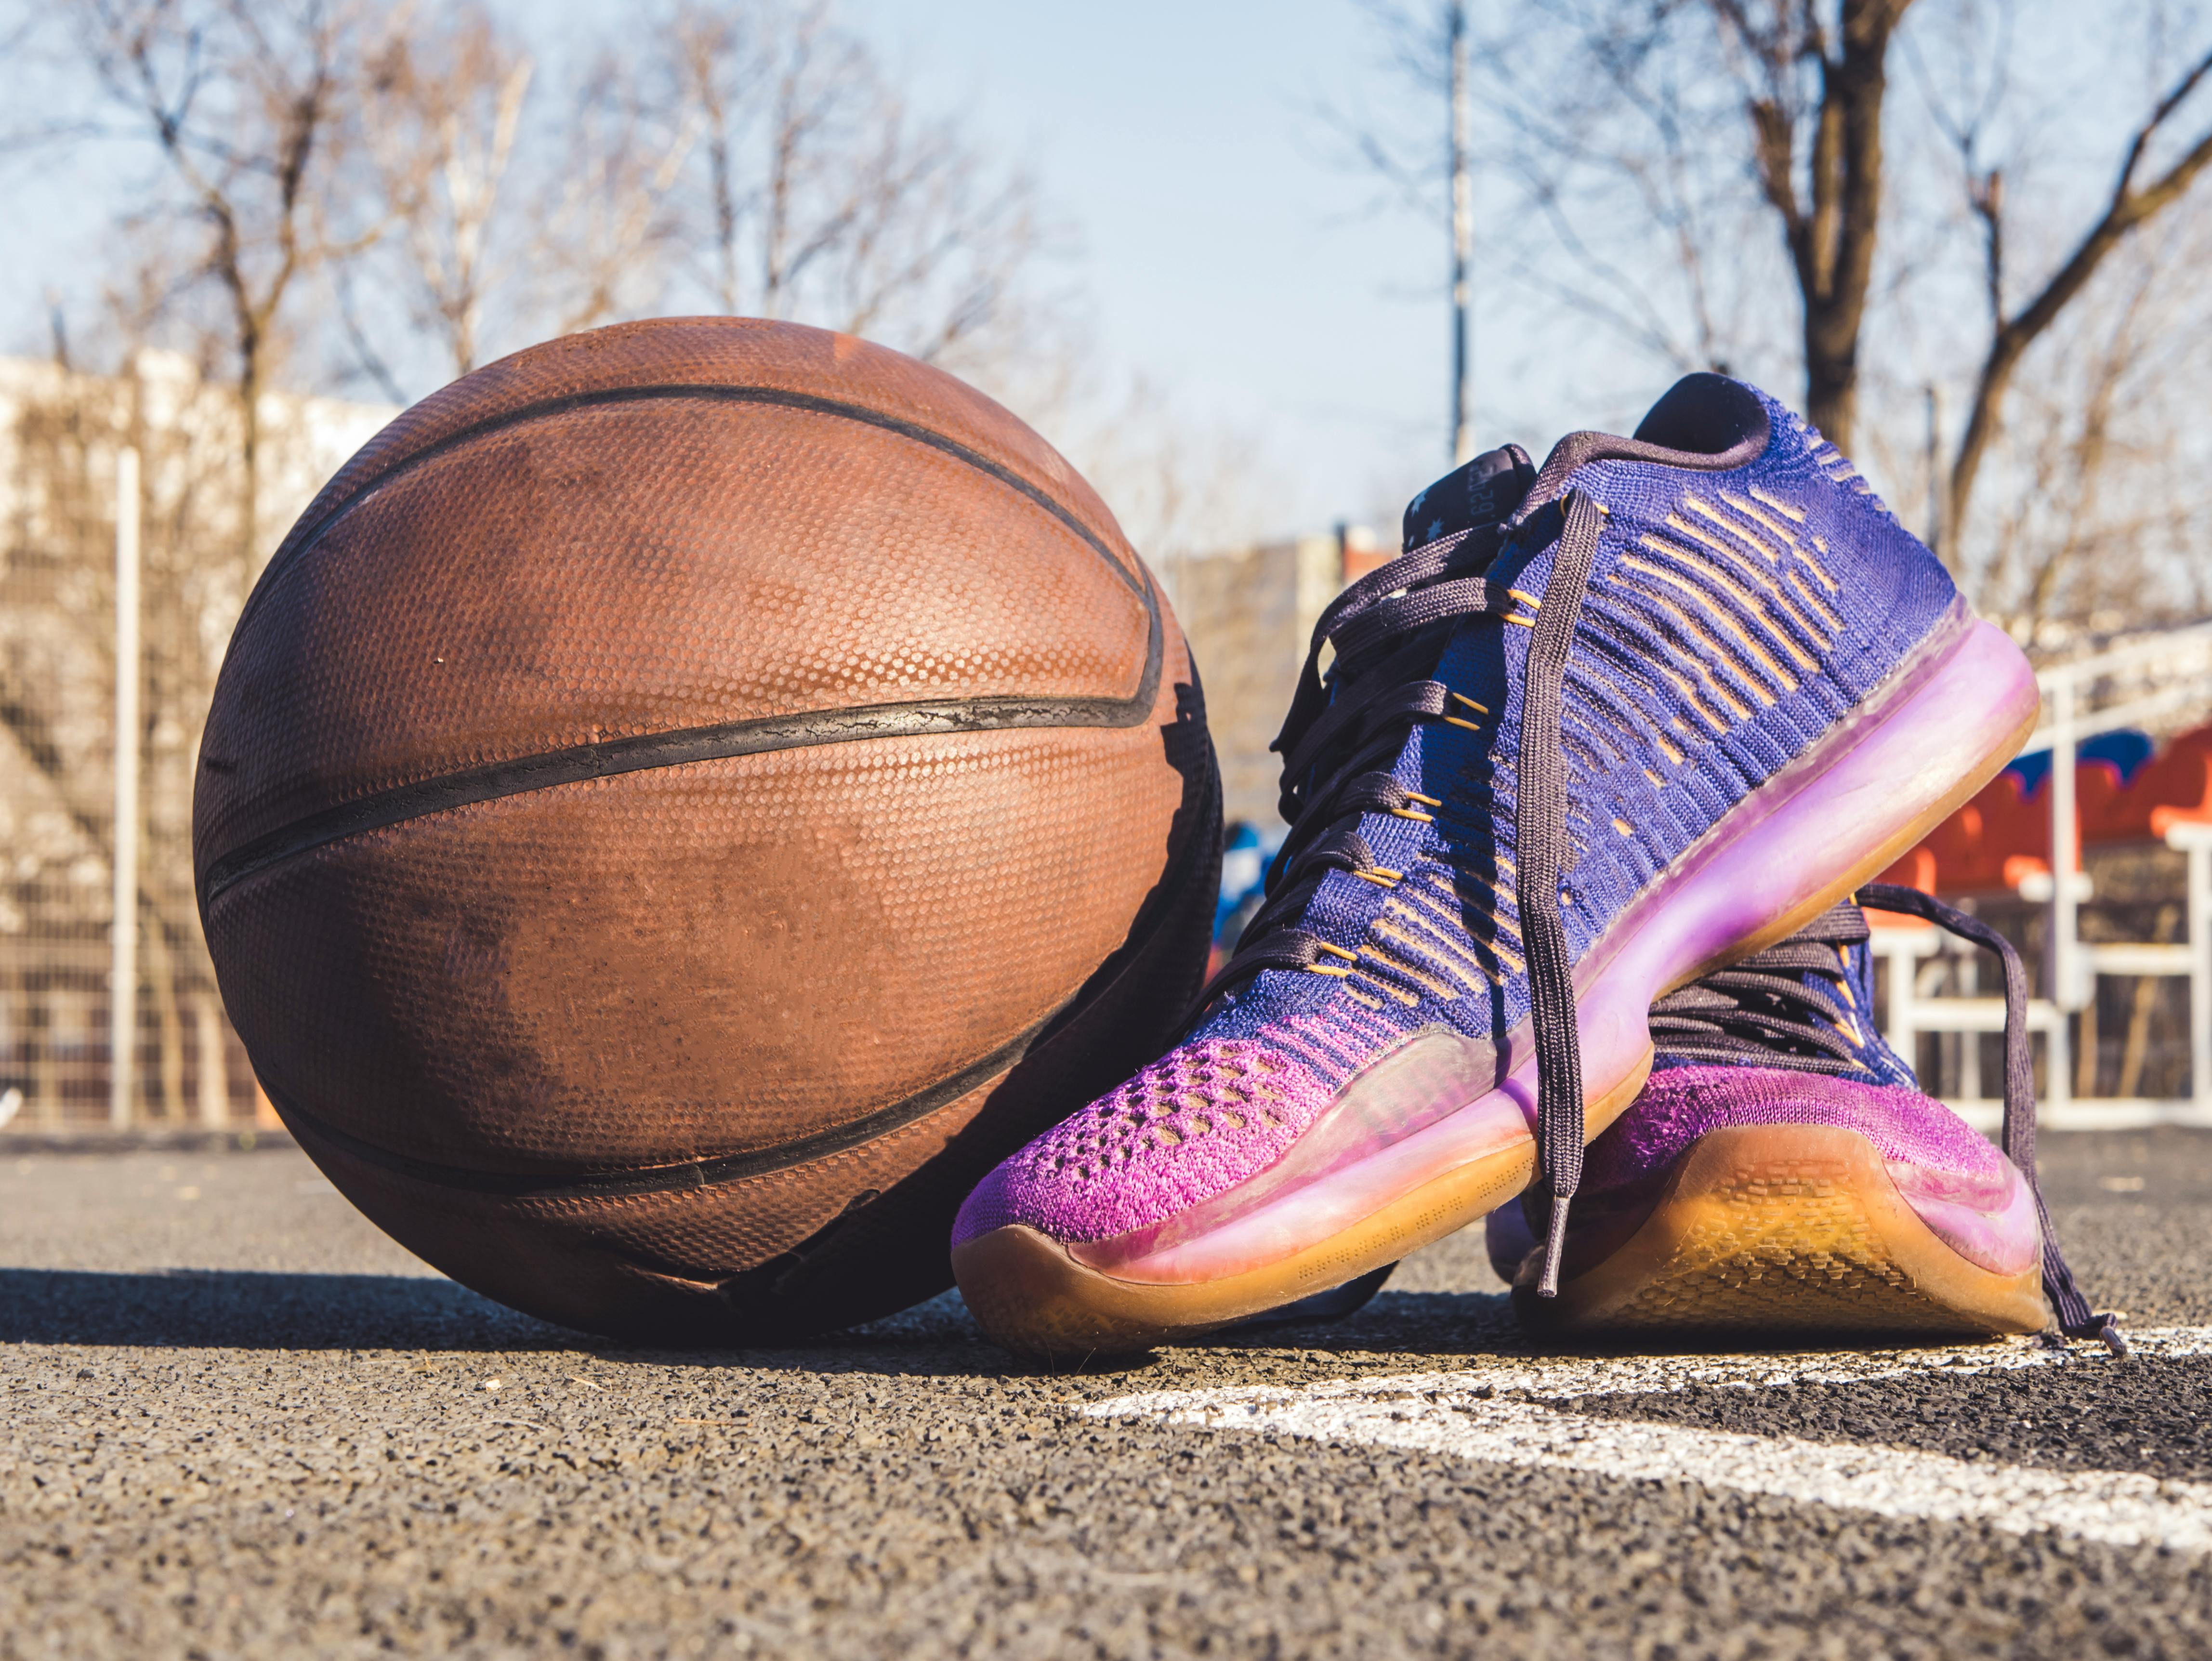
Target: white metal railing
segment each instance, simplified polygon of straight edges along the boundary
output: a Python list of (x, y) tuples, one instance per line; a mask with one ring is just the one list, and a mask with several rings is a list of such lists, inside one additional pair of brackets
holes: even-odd
[[(2040, 673), (2045, 718), (2026, 748), (2051, 751), (2051, 871), (2020, 885), (2023, 897), (2050, 905), (2044, 963), (2045, 996), (2031, 1001), (2028, 1024), (2046, 1043), (2043, 1122), (2055, 1128), (2126, 1128), (2162, 1123), (2212, 1125), (2212, 825), (2184, 823), (2167, 829), (2164, 841), (2186, 856), (2186, 940), (2180, 944), (2083, 942), (2079, 935), (2079, 908), (2092, 892), (2080, 864), (2075, 782), (2079, 744), (2094, 734), (2134, 726), (2179, 709), (2212, 707), (2212, 623), (2177, 629)], [(2190, 1096), (2171, 1099), (2075, 1098), (2069, 1017), (2092, 1001), (2099, 976), (2180, 978), (2188, 981), (2191, 1043)], [(1873, 946), (1890, 969), (1885, 1036), (1910, 1063), (1919, 1032), (1977, 1034), (2002, 1030), (2002, 1000), (1972, 995), (1978, 970), (1968, 958), (1961, 969), (1970, 995), (1930, 996), (1927, 989), (1943, 965), (1928, 961), (1947, 947), (1937, 930), (1916, 928), (1877, 929)], [(1982, 1095), (1978, 1043), (1962, 1043), (1959, 1110), (1983, 1128), (1994, 1128), (2002, 1109)], [(2083, 703), (2115, 683), (2126, 693), (2090, 710)]]

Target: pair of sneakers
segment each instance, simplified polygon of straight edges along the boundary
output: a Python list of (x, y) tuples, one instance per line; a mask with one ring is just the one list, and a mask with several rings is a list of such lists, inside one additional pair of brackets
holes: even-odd
[[(1281, 736), (1285, 841), (1260, 910), (1175, 1049), (995, 1168), (967, 1201), (954, 1227), (953, 1264), (969, 1308), (994, 1337), (1027, 1354), (1081, 1356), (1186, 1339), (1344, 1287), (1355, 1299), (1406, 1253), (1488, 1214), (1490, 1246), (1528, 1322), (1561, 1329), (1690, 1327), (1758, 1333), (1823, 1328), (2101, 1334), (2059, 1258), (2034, 1188), (2025, 976), (1998, 936), (1913, 891), (1867, 885), (2004, 764), (2035, 724), (2039, 696), (2029, 665), (2003, 633), (1974, 618), (1938, 561), (1901, 526), (1838, 450), (1771, 399), (1729, 378), (1701, 374), (1679, 382), (1629, 437), (1574, 433), (1538, 467), (1516, 446), (1480, 456), (1414, 500), (1401, 557), (1351, 586), (1324, 611)], [(2006, 1135), (2001, 1153), (1924, 1095), (1870, 1025), (1866, 929), (1850, 896), (1958, 927), (2004, 956), (2008, 1006)]]

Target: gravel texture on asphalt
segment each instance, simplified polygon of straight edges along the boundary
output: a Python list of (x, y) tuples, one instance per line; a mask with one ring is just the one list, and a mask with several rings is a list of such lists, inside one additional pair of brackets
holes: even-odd
[[(2184, 1551), (1878, 1516), (1671, 1481), (1627, 1481), (1291, 1436), (1081, 1416), (1072, 1409), (1144, 1391), (1314, 1384), (1528, 1356), (1474, 1233), (1419, 1253), (1359, 1316), (1060, 1373), (1018, 1366), (981, 1338), (954, 1297), (810, 1349), (735, 1355), (645, 1354), (573, 1335), (504, 1311), (434, 1275), (359, 1218), (294, 1150), (0, 1155), (0, 1657), (384, 1655), (1218, 1656), (2212, 1654), (2212, 1559)], [(1947, 1348), (1919, 1374), (1742, 1390), (1701, 1384), (1559, 1399), (1583, 1417), (1928, 1451), (1999, 1463), (2212, 1481), (2212, 1356), (1946, 1373)], [(2172, 1131), (2045, 1137), (2046, 1186), (2067, 1247), (2091, 1295), (2143, 1326), (2212, 1324), (2212, 1134)]]

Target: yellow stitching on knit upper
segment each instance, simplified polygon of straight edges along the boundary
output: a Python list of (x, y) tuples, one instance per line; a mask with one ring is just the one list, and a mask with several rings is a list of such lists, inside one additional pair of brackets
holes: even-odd
[[(1779, 558), (1779, 551), (1771, 547), (1765, 540), (1734, 520), (1718, 512), (1710, 504), (1697, 497), (1686, 496), (1682, 498), (1683, 505), (1705, 520), (1714, 526), (1770, 560)], [(1784, 538), (1784, 551), (1790, 545), (1789, 538)], [(1674, 522), (1670, 515), (1670, 526)]]
[[(1602, 752), (1607, 770), (1626, 760), (1628, 752), (1618, 740), (1625, 737), (1640, 738), (1648, 719), (1636, 706), (1634, 699), (1608, 674), (1590, 664), (1579, 664), (1573, 670), (1574, 678), (1583, 682), (1583, 697), (1595, 710), (1595, 719), (1563, 721), (1563, 735), (1572, 739), (1585, 749)], [(1607, 708), (1601, 690), (1622, 706), (1619, 713)]]
[(1406, 992), (1389, 981), (1365, 970), (1346, 971), (1346, 973), (1359, 973), (1367, 980), (1401, 1003), (1409, 1007), (1418, 1005), (1419, 999), (1416, 995)]
[(1497, 934), (1486, 940), (1468, 933), (1469, 943), (1488, 952), (1512, 973), (1519, 973), (1524, 965), (1522, 958), (1504, 944), (1504, 935), (1510, 933), (1516, 942), (1521, 939), (1517, 927), (1495, 909), (1486, 908), (1461, 894), (1445, 880), (1445, 887), (1456, 910), (1449, 912), (1437, 898), (1413, 885), (1401, 891), (1436, 914), (1445, 925), (1467, 933), (1465, 913), (1471, 913), (1486, 921)]
[[(1721, 661), (1734, 670), (1764, 704), (1771, 706), (1778, 700), (1753, 667), (1707, 632), (1698, 618), (1687, 613), (1667, 597), (1638, 587), (1636, 591), (1674, 614), (1686, 630), (1704, 642)], [(1794, 691), (1797, 683), (1723, 610), (1710, 609), (1710, 616), (1741, 640), (1743, 652), (1763, 666), (1784, 693)], [(1622, 564), (1668, 583), (1709, 607), (1710, 604), (1691, 585), (1675, 575), (1625, 555)], [(1613, 581), (1626, 583), (1617, 570)]]
[(1788, 572), (1788, 579), (1805, 601), (1814, 608), (1828, 624), (1827, 634), (1831, 640), (1845, 625), (1844, 618), (1817, 594), (1809, 584), (1806, 583), (1796, 569)]
[[(1830, 594), (1840, 593), (1839, 586), (1821, 564), (1813, 555), (1800, 548), (1797, 551), (1800, 562), (1812, 571)], [(1812, 539), (1820, 553), (1826, 556), (1829, 551), (1824, 541), (1817, 537)]]
[[(1685, 703), (1698, 714), (1715, 735), (1729, 731), (1729, 724), (1705, 706), (1698, 697), (1696, 687), (1671, 666), (1654, 660), (1652, 666), (1658, 673), (1671, 683)], [(1673, 723), (1686, 733), (1690, 730), (1677, 715)]]
[(1752, 502), (1725, 490), (1717, 493), (1730, 508), (1757, 523), (1790, 547), (1796, 547), (1796, 538), (1788, 526), (1768, 516)]
[[(1462, 954), (1493, 984), (1502, 986), (1506, 974), (1521, 972), (1524, 961), (1520, 955), (1495, 940), (1486, 940), (1464, 933), (1463, 927), (1461, 930), (1469, 946)], [(1409, 914), (1433, 933), (1440, 933), (1445, 925), (1413, 914)]]
[(1753, 498), (1798, 524), (1803, 524), (1808, 517), (1805, 510), (1784, 502), (1765, 491), (1756, 485), (1747, 486), (1747, 492)]
[[(1693, 539), (1719, 552), (1733, 551), (1708, 532), (1677, 514), (1670, 514), (1665, 522), (1668, 528)], [(1771, 561), (1778, 557), (1762, 545), (1753, 543), (1756, 551)]]
[[(1783, 631), (1774, 629), (1758, 598), (1743, 589), (1699, 555), (1677, 554), (1701, 569), (1707, 579), (1721, 588), (1747, 612), (1759, 618), (1778, 644), (1797, 660), (1801, 667), (1810, 672), (1817, 667), (1817, 662), (1793, 643)], [(1715, 618), (1730, 629), (1769, 670), (1784, 682), (1784, 691), (1795, 690), (1797, 682), (1724, 610), (1715, 611)], [(1622, 563), (1649, 569), (1694, 595), (1695, 587), (1675, 574), (1635, 561), (1632, 556), (1624, 556)], [(1648, 545), (1659, 541), (1648, 536), (1642, 540)]]
[[(1404, 946), (1424, 952), (1472, 989), (1480, 989), (1483, 985), (1498, 983), (1499, 977), (1464, 946), (1443, 938), (1439, 927), (1403, 900), (1394, 898), (1385, 903), (1383, 913), (1370, 927), (1376, 934)], [(1401, 918), (1421, 933), (1409, 933), (1406, 928), (1389, 921), (1393, 917)]]
[[(1385, 948), (1371, 944), (1362, 946), (1362, 955), (1386, 965), (1422, 988), (1441, 1001), (1454, 1001), (1459, 995), (1457, 990), (1434, 975)], [(1376, 933), (1382, 932), (1380, 923), (1374, 926)]]
[[(1708, 540), (1706, 546), (1714, 547), (1750, 581), (1755, 581), (1772, 594), (1777, 607), (1807, 634), (1818, 639), (1822, 633), (1783, 587), (1778, 573), (1756, 564), (1735, 549), (1720, 547)], [(1764, 605), (1757, 608), (1770, 629), (1808, 669), (1817, 666), (1814, 660), (1804, 659), (1801, 651), (1783, 630), (1775, 627)], [(1644, 542), (1659, 551), (1668, 552), (1679, 558), (1693, 559), (1698, 556), (1656, 537), (1646, 537)]]

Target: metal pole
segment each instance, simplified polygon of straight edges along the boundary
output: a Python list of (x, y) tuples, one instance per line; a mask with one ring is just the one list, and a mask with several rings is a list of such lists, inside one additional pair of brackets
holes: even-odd
[(2051, 800), (2053, 878), (2051, 930), (2051, 996), (2062, 1010), (2077, 1010), (2083, 1005), (2077, 959), (2078, 836), (2075, 796), (2076, 776), (2075, 688), (2071, 676), (2060, 676), (2052, 685)]
[(127, 446), (118, 455), (116, 487), (115, 596), (115, 712), (110, 997), (110, 1122), (117, 1129), (129, 1127), (134, 1115), (137, 989), (137, 917), (142, 653), (139, 453)]
[(1879, 948), (1887, 958), (1888, 991), (1884, 1024), (1884, 1036), (1890, 1047), (1910, 1066), (1914, 1065), (1917, 1037), (1916, 960), (1907, 936), (1896, 933)]
[(2076, 690), (2073, 676), (2061, 673), (2051, 685), (2052, 879), (2047, 961), (2056, 1019), (2046, 1034), (2045, 1100), (2058, 1104), (2071, 1099), (2073, 1087), (2073, 1043), (2068, 1014), (2082, 1007), (2077, 958), (2078, 830), (2075, 800), (2076, 764)]
[(2200, 1109), (2212, 1103), (2212, 955), (2208, 955), (2207, 939), (2212, 939), (2212, 848), (2200, 838), (2190, 841), (2187, 852), (2188, 909), (2188, 935), (2191, 960), (2189, 990), (2191, 1007), (2191, 1101)]
[(1451, 197), (1453, 349), (1452, 458), (1455, 467), (1472, 459), (1475, 453), (1473, 416), (1470, 351), (1471, 269), (1474, 236), (1470, 151), (1472, 118), (1466, 6), (1463, 0), (1454, 0), (1448, 9), (1447, 27), (1449, 52), (1449, 166)]

